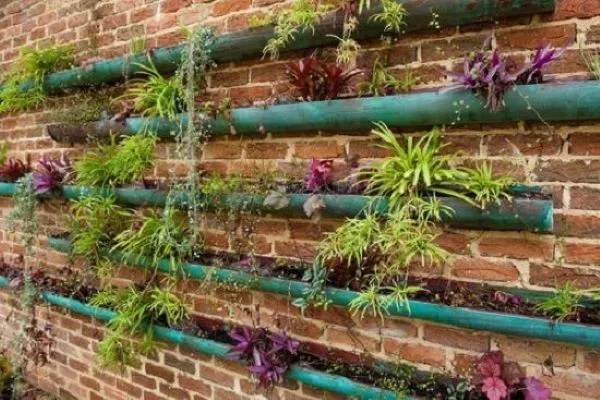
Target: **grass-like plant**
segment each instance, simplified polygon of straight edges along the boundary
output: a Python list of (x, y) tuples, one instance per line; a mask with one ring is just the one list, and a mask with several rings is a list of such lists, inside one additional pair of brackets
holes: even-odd
[(568, 282), (564, 286), (557, 288), (557, 289), (553, 296), (539, 303), (536, 307), (536, 309), (560, 322), (566, 318), (575, 314), (579, 308), (584, 307), (581, 303), (583, 296), (580, 290), (579, 292), (572, 283)]
[(121, 251), (136, 256), (136, 262), (143, 256), (149, 257), (155, 266), (161, 259), (169, 259), (172, 271), (176, 271), (186, 257), (190, 256), (193, 248), (199, 244), (189, 242), (190, 230), (185, 218), (171, 205), (167, 205), (161, 214), (150, 210), (140, 221), (135, 223), (115, 237), (112, 251)]
[(83, 159), (74, 164), (76, 175), (75, 182), (80, 185), (101, 186), (108, 185), (112, 186), (130, 184), (142, 179), (146, 171), (154, 165), (155, 158), (154, 151), (157, 140), (155, 136), (147, 135), (135, 135), (125, 137), (120, 143), (116, 144), (116, 137), (112, 136), (110, 143), (98, 146), (97, 150), (87, 152)]
[[(137, 354), (147, 355), (154, 349), (153, 334), (153, 327), (158, 324), (165, 324), (169, 326), (174, 326), (186, 320), (189, 315), (188, 306), (177, 296), (168, 290), (155, 286), (142, 290), (133, 287), (122, 289), (108, 289), (98, 293), (95, 297), (90, 300), (91, 305), (110, 308), (118, 312), (117, 317), (112, 320), (109, 325), (112, 331), (99, 345), (97, 357), (101, 367), (113, 368), (120, 367), (131, 364)], [(142, 341), (138, 346), (133, 345), (131, 336), (138, 331), (142, 331)]]
[(337, 259), (344, 260), (348, 266), (353, 264), (359, 266), (363, 263), (365, 254), (375, 241), (380, 232), (380, 223), (374, 212), (368, 212), (363, 218), (355, 218), (347, 219), (344, 224), (333, 232), (328, 234), (319, 244), (319, 256), (324, 260), (330, 260)]
[(9, 74), (0, 91), (0, 113), (7, 112), (15, 112), (24, 111), (32, 107), (38, 106), (45, 101), (46, 97), (44, 86), (44, 81), (47, 74), (63, 69), (70, 68), (74, 62), (74, 46), (51, 46), (44, 49), (37, 50), (32, 48), (26, 48), (21, 51), (19, 60)]
[(157, 69), (150, 57), (148, 57), (148, 65), (140, 63), (135, 64), (141, 69), (140, 74), (144, 75), (146, 79), (137, 79), (132, 82), (126, 93), (114, 100), (134, 100), (134, 110), (139, 112), (144, 116), (150, 118), (157, 117), (165, 119), (175, 119), (178, 113), (182, 112), (184, 107), (184, 87), (179, 74), (176, 74), (169, 78), (163, 77)]
[(117, 204), (114, 196), (93, 195), (89, 196), (83, 196), (73, 201), (71, 209), (73, 215), (67, 220), (71, 231), (72, 247), (72, 255), (81, 256), (93, 261), (98, 261), (101, 257), (101, 250), (109, 246), (113, 238), (123, 230), (132, 216), (132, 211), (125, 209)]
[(586, 51), (581, 49), (581, 55), (585, 62), (588, 70), (592, 76), (596, 80), (600, 80), (600, 52), (597, 50), (590, 50)]
[[(377, 22), (384, 24), (384, 33), (398, 34), (402, 33), (402, 30), (406, 23), (404, 19), (407, 13), (405, 8), (402, 3), (394, 0), (381, 0), (381, 11), (373, 15), (372, 19)], [(370, 2), (370, 0), (362, 0), (360, 5), (363, 5), (364, 1)]]
[(489, 204), (495, 204), (499, 205), (503, 199), (511, 200), (511, 196), (506, 191), (509, 186), (513, 184), (513, 179), (509, 177), (494, 177), (491, 163), (483, 162), (474, 168), (467, 170), (469, 175), (467, 188), (474, 198), (476, 202), (481, 208), (486, 209)]
[(464, 187), (468, 174), (464, 169), (451, 167), (451, 162), (455, 160), (455, 155), (441, 154), (442, 147), (439, 129), (435, 128), (415, 142), (412, 136), (407, 138), (405, 148), (401, 145), (388, 127), (383, 122), (378, 122), (372, 133), (382, 141), (378, 146), (390, 151), (392, 155), (363, 171), (363, 175), (368, 179), (367, 192), (382, 196), (387, 196), (390, 210), (393, 211), (403, 207), (407, 197), (434, 195), (445, 195), (459, 198), (471, 204), (475, 204), (473, 200), (464, 194), (459, 188)]

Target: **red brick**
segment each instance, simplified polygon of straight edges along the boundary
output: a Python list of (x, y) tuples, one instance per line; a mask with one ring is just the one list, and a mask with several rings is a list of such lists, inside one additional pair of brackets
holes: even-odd
[(569, 153), (575, 155), (600, 155), (600, 134), (594, 133), (577, 132), (569, 135), (568, 139), (569, 143)]
[(71, 29), (82, 25), (86, 23), (89, 19), (89, 13), (87, 12), (83, 12), (72, 16), (68, 19), (68, 27)]
[(443, 232), (437, 239), (436, 237), (435, 243), (446, 250), (454, 254), (461, 254), (465, 255), (469, 253), (469, 249), (470, 239), (465, 235), (459, 233), (449, 232)]
[(573, 237), (594, 238), (600, 238), (600, 217), (581, 215), (559, 214), (554, 216), (554, 231), (556, 235)]
[(239, 106), (246, 106), (254, 104), (257, 102), (266, 100), (271, 96), (272, 92), (272, 87), (269, 85), (265, 86), (234, 87), (229, 90), (229, 97), (233, 98), (234, 105)]
[(468, 36), (430, 41), (423, 43), (421, 51), (423, 62), (443, 60), (454, 58), (462, 58), (471, 52), (482, 47), (483, 42), (487, 37), (487, 35), (476, 35), (472, 36)]
[(295, 149), (294, 156), (303, 159), (322, 159), (339, 158), (345, 156), (345, 151), (343, 146), (334, 141), (318, 141), (314, 142), (297, 142), (295, 145)]
[(339, 346), (345, 346), (353, 349), (356, 351), (372, 353), (379, 353), (381, 346), (381, 341), (379, 337), (373, 337), (364, 335), (357, 331), (344, 328), (336, 328), (330, 327), (327, 334), (327, 338), (328, 342)]
[(160, 4), (160, 9), (161, 13), (173, 13), (192, 4), (192, 0), (162, 0)]
[(287, 80), (286, 69), (285, 65), (279, 64), (271, 64), (267, 65), (259, 66), (252, 68), (250, 72), (251, 76), (251, 82), (254, 83), (271, 82), (282, 81)]
[(386, 149), (382, 148), (378, 146), (378, 142), (371, 140), (351, 140), (349, 143), (349, 155), (360, 158), (384, 158), (392, 155), (392, 152)]
[(157, 6), (156, 4), (149, 4), (149, 5), (133, 10), (130, 15), (130, 23), (134, 24), (143, 21), (152, 17), (156, 14)]
[(587, 372), (595, 374), (600, 374), (600, 351), (589, 351), (587, 350), (583, 352), (582, 366), (581, 370), (582, 369)]
[(548, 44), (557, 47), (567, 47), (575, 43), (576, 37), (576, 24), (568, 24), (553, 26), (542, 26), (530, 28), (497, 32), (497, 44), (503, 49), (513, 49), (517, 50), (528, 49), (532, 50), (543, 44)]
[(493, 156), (499, 156), (540, 155), (557, 155), (561, 151), (562, 145), (562, 140), (559, 135), (537, 134), (528, 134), (526, 135), (492, 135), (486, 137), (487, 154)]
[(185, 375), (179, 375), (178, 378), (179, 385), (184, 389), (198, 393), (208, 398), (211, 397), (212, 391), (211, 386), (203, 381), (192, 378)]
[(445, 367), (446, 357), (445, 351), (443, 348), (433, 347), (418, 343), (406, 343), (390, 338), (384, 338), (383, 347), (388, 356), (396, 356), (403, 360), (414, 363), (422, 364), (426, 364), (434, 367), (441, 368)]
[(174, 373), (170, 370), (162, 366), (150, 363), (147, 362), (145, 366), (145, 370), (147, 374), (160, 378), (170, 383), (174, 383)]
[(246, 85), (249, 81), (249, 71), (245, 69), (244, 70), (215, 72), (215, 73), (211, 75), (210, 84), (211, 82), (211, 87), (219, 88), (220, 87), (232, 87)]
[(440, 344), (451, 347), (479, 352), (486, 352), (490, 350), (490, 336), (477, 331), (454, 329), (440, 326), (430, 325), (425, 325), (424, 336), (423, 335), (424, 340)]
[(573, 373), (575, 372), (569, 372), (557, 371), (554, 376), (550, 377), (546, 376), (541, 376), (540, 379), (546, 383), (554, 392), (561, 392), (571, 396), (579, 396), (591, 399), (596, 399), (600, 398), (600, 380), (595, 376)]
[(523, 362), (527, 362), (540, 365), (551, 356), (555, 366), (560, 367), (568, 368), (575, 365), (576, 357), (576, 350), (574, 347), (545, 341), (539, 341), (513, 337), (506, 337), (502, 336), (495, 339), (499, 348), (508, 360), (513, 360)]
[(131, 374), (131, 381), (135, 384), (152, 390), (156, 389), (157, 385), (156, 381), (155, 379), (139, 373), (132, 371)]
[(589, 187), (570, 187), (570, 209), (596, 210), (600, 210), (600, 189), (593, 188)]
[(554, 242), (549, 240), (544, 240), (522, 237), (504, 237), (484, 236), (479, 243), (479, 248), (481, 255), (502, 257), (503, 256), (522, 259), (537, 259), (552, 260), (554, 251)]
[(219, 0), (214, 3), (213, 9), (213, 16), (220, 16), (247, 9), (251, 6), (251, 0)]
[(101, 20), (102, 31), (107, 31), (118, 28), (126, 24), (127, 20), (127, 16), (125, 12), (120, 14), (113, 14)]
[(100, 391), (101, 385), (100, 387), (100, 383), (96, 380), (92, 378), (85, 376), (80, 376), (80, 383), (84, 386), (91, 389), (96, 391)]
[(568, 243), (564, 245), (565, 254), (564, 255), (566, 262), (576, 264), (581, 264), (596, 265), (600, 264), (600, 245), (589, 244), (581, 243)]
[(317, 251), (316, 244), (312, 243), (307, 243), (291, 241), (275, 241), (275, 251), (278, 255), (283, 256), (306, 259), (310, 259), (315, 256)]
[(591, 271), (587, 269), (577, 268), (570, 268), (557, 266), (553, 267), (545, 265), (535, 264), (530, 265), (530, 283), (534, 285), (546, 286), (554, 288), (559, 286), (563, 286), (568, 283), (571, 283), (578, 287), (585, 288), (597, 287), (600, 286), (600, 272), (596, 271)]
[(257, 143), (248, 143), (246, 146), (246, 150), (245, 157), (251, 159), (282, 159), (286, 158), (289, 146), (285, 143), (256, 142)]
[(504, 262), (502, 261), (498, 262), (477, 258), (458, 258), (453, 261), (451, 269), (452, 275), (461, 278), (465, 278), (489, 281), (499, 281), (503, 282), (519, 280), (520, 276), (519, 271), (513, 263), (509, 261)]
[(214, 368), (210, 366), (201, 365), (199, 375), (205, 380), (207, 380), (219, 384), (219, 385), (233, 389), (235, 384), (235, 380), (233, 376), (219, 369)]
[(142, 395), (142, 389), (141, 389), (122, 379), (117, 379), (116, 384), (116, 388), (121, 391), (126, 393), (131, 396), (135, 398), (140, 398)]
[(194, 375), (196, 370), (196, 366), (194, 362), (190, 360), (177, 357), (170, 353), (164, 353), (164, 361), (166, 365), (178, 369), (183, 372), (190, 373), (188, 374)]
[(575, 17), (582, 18), (593, 17), (600, 14), (600, 0), (587, 0), (583, 1), (579, 0), (561, 0), (556, 2), (556, 6), (554, 14), (554, 19), (566, 19)]

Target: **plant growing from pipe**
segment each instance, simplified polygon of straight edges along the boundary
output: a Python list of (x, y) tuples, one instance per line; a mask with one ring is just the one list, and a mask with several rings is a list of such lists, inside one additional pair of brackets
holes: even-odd
[(59, 160), (52, 160), (44, 157), (39, 160), (39, 164), (33, 175), (35, 191), (38, 195), (60, 191), (63, 185), (68, 183), (73, 178), (74, 174), (72, 163), (64, 154)]
[(0, 167), (0, 179), (5, 182), (15, 182), (24, 177), (31, 171), (30, 161), (29, 156), (24, 163), (22, 160), (10, 157), (6, 158)]
[[(70, 68), (74, 62), (74, 58), (73, 54), (75, 50), (73, 46), (51, 46), (44, 49), (40, 49), (26, 48), (21, 50), (20, 57), (18, 61), (9, 74), (0, 91), (0, 113), (9, 112), (17, 112), (24, 111), (32, 107), (38, 106), (45, 101), (46, 97), (44, 86), (44, 81), (47, 74), (63, 69)], [(31, 81), (30, 86), (24, 87), (27, 81)]]
[[(174, 326), (186, 320), (189, 314), (188, 307), (182, 300), (167, 289), (153, 285), (140, 289), (134, 286), (122, 289), (107, 289), (99, 293), (90, 300), (90, 304), (99, 307), (108, 307), (118, 312), (117, 316), (109, 324), (112, 332), (99, 343), (97, 356), (100, 366), (108, 368), (122, 368), (133, 363), (138, 354), (147, 355), (154, 349), (153, 332), (153, 326), (165, 324), (169, 327)], [(142, 338), (140, 343), (134, 345), (134, 336), (138, 330), (142, 330)]]

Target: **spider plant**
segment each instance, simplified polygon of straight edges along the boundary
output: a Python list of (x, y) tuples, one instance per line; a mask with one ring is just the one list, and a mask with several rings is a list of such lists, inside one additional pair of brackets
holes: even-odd
[(146, 79), (137, 79), (132, 82), (126, 93), (114, 100), (117, 101), (134, 99), (134, 109), (145, 117), (150, 118), (156, 117), (174, 120), (179, 112), (183, 110), (184, 87), (180, 77), (177, 73), (169, 78), (163, 77), (157, 69), (150, 57), (148, 57), (148, 65), (140, 63), (136, 63), (137, 67), (141, 69), (140, 74), (144, 74)]
[(436, 128), (421, 138), (415, 143), (412, 137), (408, 137), (406, 141), (406, 147), (401, 146), (395, 136), (384, 123), (378, 122), (372, 132), (383, 142), (377, 146), (393, 152), (391, 156), (379, 162), (372, 167), (364, 170), (360, 174), (368, 178), (367, 192), (388, 197), (389, 209), (393, 212), (403, 207), (407, 197), (413, 197), (427, 195), (444, 195), (458, 198), (476, 206), (474, 201), (457, 188), (463, 188), (468, 174), (464, 169), (451, 167), (451, 162), (455, 159), (456, 155), (444, 155), (439, 152), (444, 147), (440, 142), (440, 131)]
[(600, 80), (600, 51), (596, 50), (591, 50), (587, 51), (581, 50), (581, 55), (585, 62), (588, 69), (592, 76), (596, 80)]
[(374, 212), (369, 212), (362, 218), (357, 218), (347, 219), (344, 224), (333, 232), (328, 234), (324, 240), (319, 244), (319, 257), (325, 260), (341, 259), (346, 261), (348, 268), (353, 264), (360, 266), (363, 262), (365, 254), (372, 245), (380, 232), (380, 227), (379, 222)]
[[(167, 289), (156, 286), (141, 290), (133, 286), (128, 288), (118, 289), (108, 289), (100, 292), (90, 300), (90, 304), (94, 306), (111, 308), (117, 312), (117, 316), (109, 324), (112, 331), (99, 345), (98, 358), (102, 367), (121, 367), (131, 363), (138, 352), (144, 355), (149, 354), (154, 349), (153, 338), (153, 326), (164, 322), (170, 327), (185, 321), (189, 316), (188, 306), (178, 297)], [(131, 343), (131, 335), (139, 330), (143, 330), (142, 343), (137, 349)]]
[(536, 306), (537, 310), (542, 312), (546, 315), (550, 316), (559, 322), (575, 314), (579, 308), (584, 307), (581, 303), (583, 295), (581, 292), (576, 289), (572, 283), (568, 282), (563, 286), (558, 288), (553, 296), (543, 301)]
[(509, 177), (502, 177), (494, 178), (491, 164), (487, 162), (483, 162), (473, 169), (468, 169), (467, 189), (474, 197), (475, 201), (482, 209), (486, 209), (489, 204), (499, 204), (503, 198), (509, 200), (512, 198), (505, 190), (513, 183), (513, 179)]
[(370, 314), (374, 317), (379, 317), (383, 323), (384, 318), (384, 314), (389, 314), (388, 309), (387, 311), (388, 299), (384, 296), (380, 294), (380, 285), (373, 281), (367, 288), (359, 293), (349, 304), (349, 310), (353, 317), (358, 317), (363, 320), (365, 316)]
[[(402, 28), (407, 25), (403, 18), (406, 16), (406, 9), (402, 4), (394, 0), (381, 0), (381, 4), (382, 8), (380, 12), (373, 15), (371, 19), (379, 23), (384, 24), (384, 32), (398, 34), (402, 33)], [(361, 5), (365, 2), (362, 0)]]
[(379, 58), (375, 61), (368, 80), (364, 81), (359, 84), (359, 95), (362, 96), (366, 95), (379, 96), (391, 95), (396, 93), (412, 91), (413, 86), (418, 82), (419, 78), (414, 76), (413, 72), (409, 68), (405, 72), (405, 76), (401, 79), (397, 78), (383, 62)]
[(125, 230), (115, 237), (115, 244), (111, 251), (122, 251), (128, 254), (135, 255), (137, 263), (144, 256), (149, 257), (155, 266), (162, 259), (168, 259), (172, 270), (176, 271), (186, 257), (190, 256), (194, 243), (190, 243), (188, 239), (190, 232), (185, 220), (172, 205), (167, 205), (161, 215), (154, 211), (149, 211), (142, 220), (133, 224), (130, 228)]
[(83, 196), (76, 200), (73, 200), (71, 208), (72, 215), (68, 220), (68, 224), (70, 228), (72, 237), (72, 253), (77, 256), (82, 256), (94, 260), (98, 260), (100, 256), (100, 250), (105, 246), (109, 245), (114, 236), (123, 230), (132, 215), (132, 211), (123, 208), (116, 204), (116, 199), (112, 196), (92, 195), (94, 196)]

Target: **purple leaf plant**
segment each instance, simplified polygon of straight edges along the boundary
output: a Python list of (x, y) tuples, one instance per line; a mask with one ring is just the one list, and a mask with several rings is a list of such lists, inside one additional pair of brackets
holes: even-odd
[(283, 375), (289, 368), (298, 350), (299, 342), (289, 337), (284, 330), (278, 334), (269, 332), (263, 328), (252, 329), (244, 326), (232, 329), (228, 334), (236, 343), (229, 353), (229, 358), (244, 361), (248, 363), (248, 370), (257, 377), (261, 385), (267, 387), (271, 387), (281, 381)]
[(548, 64), (557, 59), (563, 54), (564, 49), (556, 49), (549, 46), (539, 47), (531, 61), (524, 65), (521, 69), (517, 69), (512, 61), (501, 55), (498, 50), (488, 51), (492, 38), (487, 38), (481, 50), (473, 54), (465, 59), (462, 72), (458, 73), (451, 71), (447, 71), (446, 75), (453, 79), (454, 84), (442, 90), (445, 92), (461, 88), (466, 88), (486, 99), (486, 107), (492, 111), (499, 111), (504, 105), (504, 97), (509, 87), (519, 84), (543, 83), (542, 69)]
[(470, 385), (474, 390), (482, 393), (490, 400), (505, 400), (510, 399), (513, 394), (523, 393), (526, 400), (550, 400), (552, 391), (545, 386), (543, 382), (534, 377), (526, 377), (523, 370), (517, 363), (513, 362), (505, 361), (502, 351), (492, 351), (485, 354), (475, 362), (471, 369), (469, 380)]
[(71, 162), (65, 155), (58, 160), (52, 160), (45, 158), (40, 158), (38, 167), (33, 175), (35, 190), (36, 194), (42, 194), (61, 189), (63, 184), (67, 183), (72, 177), (74, 172)]
[(325, 187), (331, 183), (331, 173), (333, 169), (333, 160), (323, 160), (313, 159), (309, 165), (307, 173), (304, 180), (305, 187), (308, 191), (315, 192), (321, 190)]

